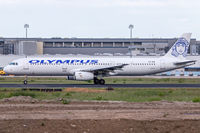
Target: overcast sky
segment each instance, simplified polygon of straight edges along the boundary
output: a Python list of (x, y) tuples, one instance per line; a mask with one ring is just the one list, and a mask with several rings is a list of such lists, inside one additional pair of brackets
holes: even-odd
[(200, 40), (200, 0), (0, 0), (0, 37), (25, 37), (24, 23), (28, 23), (30, 26), (28, 36), (31, 37), (79, 37), (96, 38), (94, 37), (103, 38), (120, 38), (129, 37), (129, 31), (128, 27), (130, 23), (134, 25), (133, 36), (141, 38), (144, 37), (178, 37), (185, 32), (191, 32), (193, 33), (192, 37)]

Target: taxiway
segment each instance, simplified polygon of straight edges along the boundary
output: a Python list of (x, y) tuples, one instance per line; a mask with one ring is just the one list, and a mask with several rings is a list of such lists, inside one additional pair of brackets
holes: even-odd
[(102, 85), (86, 84), (26, 84), (28, 85), (20, 84), (0, 84), (0, 88), (73, 88), (71, 87), (80, 88), (105, 88), (109, 87), (120, 88), (200, 88), (200, 84), (108, 84)]

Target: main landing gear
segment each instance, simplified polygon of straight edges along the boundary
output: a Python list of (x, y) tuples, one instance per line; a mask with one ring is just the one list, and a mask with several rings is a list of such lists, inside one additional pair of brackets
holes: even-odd
[(105, 80), (103, 79), (99, 79), (95, 77), (94, 80), (94, 84), (98, 84), (103, 85), (105, 84)]

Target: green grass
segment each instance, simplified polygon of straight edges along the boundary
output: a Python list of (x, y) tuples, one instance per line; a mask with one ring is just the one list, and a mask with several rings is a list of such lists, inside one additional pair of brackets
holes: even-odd
[(113, 91), (108, 91), (99, 93), (73, 92), (40, 92), (22, 91), (18, 89), (14, 90), (9, 90), (5, 91), (4, 92), (2, 87), (0, 90), (0, 99), (5, 98), (7, 98), (15, 96), (29, 96), (40, 100), (61, 99), (59, 98), (64, 99), (61, 103), (66, 104), (70, 103), (71, 100), (80, 100), (80, 101), (84, 100), (109, 101), (117, 101), (138, 102), (142, 102), (159, 101), (163, 100), (168, 101), (185, 101), (200, 102), (200, 89), (171, 89), (161, 88), (157, 89), (149, 88), (150, 89), (144, 88), (125, 88), (127, 89), (122, 88), (118, 88)]
[[(157, 101), (163, 100), (170, 101), (185, 101), (200, 102), (200, 89), (179, 89), (153, 88), (116, 88), (112, 91), (97, 93), (72, 92), (37, 92), (25, 91), (21, 91), (21, 89), (9, 88), (0, 88), (0, 99), (5, 98), (16, 96), (30, 96), (37, 99), (41, 100), (46, 99), (56, 99), (60, 98), (65, 99), (62, 104), (68, 104), (70, 100), (76, 99), (77, 100), (89, 100), (106, 101), (110, 100), (115, 101), (140, 102)], [(186, 83), (195, 84), (200, 83), (200, 78), (147, 78), (143, 77), (129, 78), (117, 78), (110, 77), (112, 78), (105, 78), (107, 84), (140, 84), (147, 83), (151, 84), (162, 83), (170, 83), (179, 84)], [(64, 78), (60, 78), (55, 77), (49, 78), (44, 78), (32, 77), (27, 79), (30, 84), (92, 84), (92, 81), (69, 81)], [(20, 77), (16, 78), (12, 77), (0, 77), (0, 83), (6, 83), (10, 84), (15, 83), (22, 84), (24, 78)]]
[[(114, 77), (107, 77), (109, 78), (105, 78), (107, 84), (145, 84), (143, 83), (149, 84), (153, 84), (157, 83), (161, 84), (163, 83), (167, 83), (172, 84), (170, 83), (177, 84), (182, 84), (187, 83), (196, 84), (200, 83), (200, 78), (156, 78), (140, 77), (142, 78), (134, 77), (124, 77), (120, 78)], [(28, 79), (28, 83), (31, 84), (93, 84), (93, 81), (70, 81), (63, 77), (40, 77), (42, 78), (36, 77), (29, 77)], [(0, 77), (0, 84), (22, 84), (24, 79), (23, 77)]]
[(200, 97), (195, 97), (195, 99), (194, 97), (192, 101), (195, 102), (200, 102)]
[(71, 101), (67, 99), (63, 99), (62, 102), (64, 104), (69, 104), (70, 102)]

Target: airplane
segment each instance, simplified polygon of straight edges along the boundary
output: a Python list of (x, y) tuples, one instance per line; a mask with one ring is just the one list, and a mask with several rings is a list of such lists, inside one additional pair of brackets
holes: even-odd
[[(98, 56), (92, 57), (34, 57), (30, 57), (18, 59), (13, 61), (3, 69), (8, 74), (16, 75), (35, 76), (56, 76), (61, 75), (65, 76), (69, 80), (85, 81), (89, 80), (93, 80), (94, 84), (98, 84), (102, 85), (106, 83), (103, 77), (114, 76), (137, 76), (150, 75), (164, 72), (176, 69), (183, 68), (195, 64), (196, 60), (188, 60), (185, 58), (187, 54), (191, 37), (191, 33), (185, 33), (178, 39), (167, 53), (166, 55), (159, 57), (143, 57), (145, 58), (137, 57), (96, 57)], [(25, 86), (28, 83), (27, 78), (24, 81)]]

